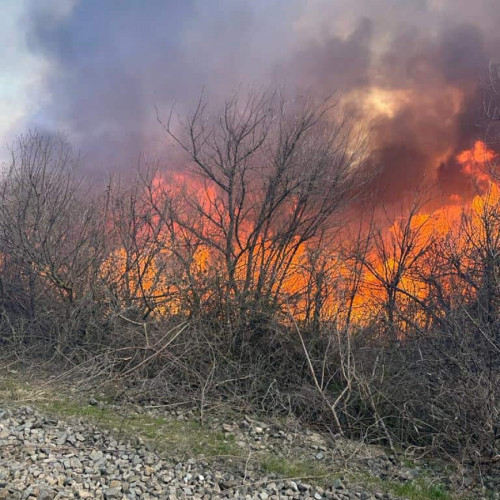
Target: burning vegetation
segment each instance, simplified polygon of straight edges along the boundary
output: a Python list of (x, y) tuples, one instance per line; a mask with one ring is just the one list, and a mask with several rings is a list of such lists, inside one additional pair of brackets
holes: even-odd
[(21, 137), (13, 149), (11, 164), (1, 181), (0, 220), (2, 265), (0, 342), (7, 350), (80, 362), (87, 376), (127, 377), (131, 384), (140, 381), (147, 396), (172, 400), (188, 393), (203, 408), (208, 400), (224, 398), (278, 412), (292, 412), (338, 433), (451, 454), (477, 464), (495, 467), (500, 455), (500, 193), (495, 172), (496, 152), (479, 140), (453, 157), (453, 164), (471, 183), (469, 190), (436, 196), (426, 185), (398, 211), (393, 204), (382, 206), (365, 196), (375, 177), (369, 141), (333, 101), (287, 101), (277, 93), (256, 93), (244, 98), (233, 97), (216, 113), (201, 100), (190, 118), (163, 122), (165, 134), (182, 154), (182, 168), (167, 170), (147, 161), (132, 178), (110, 180), (105, 189), (91, 188), (75, 172), (77, 159), (63, 140), (34, 133)]

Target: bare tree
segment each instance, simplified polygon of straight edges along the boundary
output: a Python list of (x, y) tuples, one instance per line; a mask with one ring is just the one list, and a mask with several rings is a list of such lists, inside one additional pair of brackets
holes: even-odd
[(43, 282), (46, 288), (45, 295), (51, 291), (64, 303), (73, 304), (84, 297), (97, 293), (98, 276), (104, 250), (103, 217), (100, 202), (92, 200), (82, 181), (76, 177), (74, 170), (78, 159), (61, 137), (46, 137), (35, 131), (19, 138), (12, 151), (12, 160), (0, 184), (0, 228), (2, 245), (5, 258), (21, 269), (27, 280), (29, 298), (27, 305), (31, 318), (36, 314), (36, 282)]
[[(220, 113), (211, 115), (206, 104), (200, 100), (194, 114), (176, 129), (170, 119), (165, 127), (168, 134), (189, 157), (189, 170), (202, 179), (202, 190), (186, 191), (185, 203), (189, 210), (174, 215), (176, 225), (184, 229), (210, 252), (220, 277), (219, 284), (223, 287), (222, 302), (232, 308), (229, 317), (237, 311), (237, 317), (244, 318), (249, 310), (275, 310), (280, 304), (287, 278), (295, 271), (300, 249), (340, 221), (333, 216), (345, 208), (363, 164), (364, 145), (361, 137), (355, 137), (346, 117), (332, 117), (337, 104), (330, 98), (316, 105), (308, 101), (301, 104), (288, 102), (278, 93), (253, 93), (246, 97), (235, 96), (226, 101)], [(199, 224), (193, 224), (193, 212), (197, 215)]]
[(384, 227), (380, 228), (373, 222), (368, 233), (369, 250), (362, 253), (359, 257), (371, 278), (367, 282), (374, 298), (381, 300), (384, 313), (385, 336), (393, 340), (404, 333), (400, 328), (404, 323), (412, 320), (405, 314), (403, 304), (408, 302), (423, 305), (423, 297), (419, 297), (419, 287), (423, 286), (418, 274), (419, 265), (431, 248), (434, 236), (425, 229), (432, 221), (432, 215), (421, 215), (424, 204), (421, 197), (416, 197), (412, 202), (407, 214), (391, 218), (385, 213)]

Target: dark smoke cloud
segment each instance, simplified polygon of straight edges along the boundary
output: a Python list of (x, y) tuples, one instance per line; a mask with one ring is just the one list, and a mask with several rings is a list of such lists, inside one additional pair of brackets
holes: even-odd
[[(57, 2), (34, 2), (28, 23), (30, 27), (29, 38), (32, 49), (48, 60), (52, 69), (47, 85), (51, 100), (32, 120), (33, 124), (46, 128), (62, 128), (81, 149), (87, 160), (87, 168), (95, 172), (117, 168), (126, 168), (136, 163), (141, 153), (161, 151), (165, 136), (156, 120), (155, 105), (167, 115), (173, 101), (180, 101), (180, 108), (198, 98), (204, 86), (207, 98), (219, 98), (242, 83), (259, 84), (264, 80), (262, 73), (271, 62), (273, 50), (266, 46), (273, 32), (282, 42), (286, 39), (285, 27), (291, 22), (283, 6), (288, 2), (277, 2), (272, 9), (264, 8), (266, 1), (251, 2), (251, 8), (244, 2), (221, 1), (215, 2), (180, 0), (83, 0), (77, 2), (68, 15), (61, 17)], [(274, 52), (282, 50), (279, 43)]]
[[(336, 89), (341, 93), (357, 120), (371, 120), (373, 127), (373, 161), (381, 166), (381, 176), (376, 183), (385, 199), (395, 199), (425, 178), (437, 179), (445, 192), (463, 188), (468, 179), (453, 157), (481, 136), (483, 90), (478, 85), (490, 61), (500, 57), (500, 3), (496, 0), (278, 0), (144, 0), (80, 0), (61, 15), (62, 1), (33, 2), (27, 22), (32, 50), (48, 60), (52, 69), (46, 85), (50, 97), (30, 123), (46, 128), (63, 130), (83, 153), (87, 169), (95, 173), (110, 169), (127, 168), (136, 163), (141, 153), (161, 153), (166, 140), (156, 120), (155, 105), (166, 113), (173, 102), (178, 100), (180, 112), (189, 107), (205, 86), (207, 98), (217, 101), (237, 87), (285, 85), (290, 92), (324, 94)], [(389, 106), (385, 113), (376, 106)], [(377, 96), (387, 103), (375, 103)]]

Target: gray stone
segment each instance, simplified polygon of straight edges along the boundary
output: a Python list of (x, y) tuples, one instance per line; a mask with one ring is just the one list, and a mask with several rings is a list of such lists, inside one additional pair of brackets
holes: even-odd
[(333, 485), (332, 485), (334, 489), (344, 489), (344, 486), (341, 480), (342, 479), (338, 479), (338, 478), (334, 480)]
[(115, 488), (110, 488), (104, 491), (104, 497), (107, 498), (113, 499), (116, 498), (121, 498), (122, 494), (121, 494), (120, 490), (119, 490)]
[(95, 450), (90, 453), (90, 459), (94, 461), (98, 461), (102, 459), (103, 458), (103, 454), (102, 451), (98, 450)]
[(51, 492), (45, 490), (41, 490), (38, 495), (37, 500), (53, 500), (55, 496), (55, 494)]
[(72, 445), (75, 445), (77, 441), (76, 437), (74, 435), (70, 434), (69, 434), (66, 439), (66, 441)]

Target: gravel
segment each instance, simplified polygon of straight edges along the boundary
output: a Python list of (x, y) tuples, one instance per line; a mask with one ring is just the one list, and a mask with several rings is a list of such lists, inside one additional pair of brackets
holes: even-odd
[[(93, 427), (82, 422), (68, 422), (43, 414), (38, 410), (29, 406), (11, 409), (0, 409), (0, 499), (33, 499), (42, 500), (65, 499), (180, 499), (184, 498), (203, 499), (255, 499), (259, 500), (288, 499), (366, 499), (375, 498), (371, 493), (358, 490), (349, 492), (342, 482), (336, 482), (326, 490), (298, 480), (282, 480), (244, 471), (199, 459), (191, 459), (181, 462), (167, 461), (139, 441), (131, 439), (117, 440), (110, 431)], [(265, 428), (258, 426), (250, 430), (253, 435), (265, 435)], [(234, 426), (226, 424), (225, 432), (234, 431)]]
[[(323, 499), (348, 500), (392, 499), (397, 498), (386, 493), (372, 492), (358, 484), (350, 484), (345, 480), (335, 479), (325, 488), (309, 484), (306, 480), (281, 478), (226, 458), (208, 461), (198, 458), (179, 461), (163, 458), (139, 438), (129, 437), (119, 439), (115, 433), (81, 420), (61, 420), (45, 414), (38, 409), (25, 406), (0, 410), (0, 499), (32, 499), (43, 500), (66, 499), (227, 499), (286, 500), (290, 499), (319, 500)], [(319, 434), (302, 431), (302, 442), (298, 442), (298, 433), (274, 429), (263, 423), (245, 419), (241, 422), (219, 423), (220, 431), (235, 436), (236, 441), (256, 449), (265, 446), (279, 454), (281, 446), (290, 446), (291, 441), (321, 463), (334, 461), (334, 455)], [(413, 479), (420, 471), (396, 467), (390, 456), (364, 458), (364, 466), (373, 476), (399, 475), (402, 482)]]

